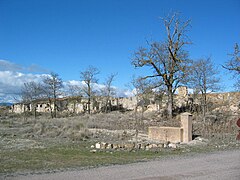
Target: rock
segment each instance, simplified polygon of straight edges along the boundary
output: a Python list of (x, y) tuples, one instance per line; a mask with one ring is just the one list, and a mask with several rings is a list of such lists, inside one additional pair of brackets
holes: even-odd
[(168, 146), (168, 147), (176, 149), (177, 147), (177, 145), (172, 143), (171, 142)]
[(125, 144), (122, 144), (122, 143), (118, 145), (120, 149), (124, 149), (125, 148)]
[(159, 149), (160, 148), (163, 148), (165, 146), (163, 145), (165, 144), (162, 143), (158, 144)]
[(164, 143), (163, 147), (165, 148), (169, 147), (167, 146), (169, 145)]
[(135, 146), (135, 144), (131, 143), (128, 144), (127, 145), (126, 143), (125, 148), (130, 150), (134, 148)]
[(170, 147), (168, 145), (171, 143), (168, 141), (165, 143), (164, 143), (163, 147), (166, 148)]
[(107, 146), (106, 149), (113, 149), (113, 144), (108, 144), (107, 142)]
[(235, 112), (239, 111), (238, 110), (238, 108), (235, 104), (230, 106), (230, 111)]
[(91, 153), (96, 153), (98, 151), (95, 149), (90, 150)]
[(95, 144), (95, 148), (98, 149), (102, 148), (101, 147), (101, 144), (99, 142)]
[(108, 143), (102, 142), (101, 141), (100, 148), (102, 149), (106, 149), (108, 147)]
[(139, 149), (143, 148), (142, 147), (142, 144), (137, 144), (136, 148)]
[(150, 143), (149, 148), (157, 148), (159, 146), (156, 144), (151, 144)]
[(208, 139), (205, 139), (201, 137), (196, 137), (194, 140), (202, 142), (208, 142)]
[(119, 148), (118, 144), (113, 144), (113, 149), (118, 149)]
[(93, 145), (92, 144), (90, 148), (92, 149), (96, 146)]

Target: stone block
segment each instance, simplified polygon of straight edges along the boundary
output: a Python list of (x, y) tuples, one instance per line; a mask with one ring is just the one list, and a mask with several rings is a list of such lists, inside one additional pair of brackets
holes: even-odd
[(101, 144), (100, 143), (96, 143), (95, 146), (96, 149), (100, 149), (101, 148)]
[(149, 139), (150, 139), (158, 141), (163, 141), (168, 142), (166, 141), (175, 142), (181, 142), (182, 140), (183, 129), (182, 128), (174, 127), (149, 127), (149, 133), (148, 131)]
[(183, 140), (182, 142), (188, 143), (186, 142), (192, 141), (192, 114), (185, 112), (187, 113), (182, 113), (181, 116), (181, 124), (183, 131)]

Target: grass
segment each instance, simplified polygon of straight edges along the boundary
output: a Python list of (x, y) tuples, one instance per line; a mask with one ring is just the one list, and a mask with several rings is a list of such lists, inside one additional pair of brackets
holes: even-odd
[(178, 151), (168, 151), (170, 152), (162, 151), (144, 151), (140, 150), (135, 152), (123, 151), (117, 151), (111, 152), (105, 151), (101, 151), (94, 153), (90, 152), (89, 143), (83, 142), (76, 144), (71, 144), (59, 145), (46, 148), (42, 149), (33, 149), (13, 151), (2, 151), (0, 158), (0, 174), (17, 173), (39, 171), (47, 171), (76, 168), (87, 167), (93, 167), (105, 165), (116, 164), (123, 164), (135, 162), (145, 160), (152, 159), (172, 154), (178, 154)]
[(69, 169), (77, 169), (115, 164), (123, 164), (149, 160), (168, 156), (195, 153), (201, 153), (232, 148), (240, 148), (240, 142), (235, 143), (235, 131), (229, 134), (233, 136), (229, 139), (223, 136), (217, 136), (205, 146), (188, 146), (174, 150), (164, 148), (147, 151), (142, 150), (136, 151), (99, 151), (95, 153), (90, 152), (91, 148), (89, 147), (97, 141), (110, 142), (122, 141), (122, 136), (117, 133), (112, 136), (109, 132), (101, 133), (91, 133), (88, 128), (93, 127), (98, 127), (111, 130), (134, 130), (134, 119), (132, 119), (132, 114), (125, 114), (114, 112), (115, 113), (103, 114), (99, 114), (91, 116), (81, 116), (65, 118), (49, 119), (44, 119), (43, 117), (36, 119), (10, 118), (0, 119), (0, 177), (11, 174), (46, 172), (59, 171)]
[[(174, 149), (158, 149), (147, 151), (142, 150), (134, 151), (105, 151), (98, 151), (95, 153), (90, 152), (90, 147), (93, 143), (89, 142), (68, 143), (62, 144), (55, 144), (51, 146), (43, 148), (38, 148), (19, 150), (6, 150), (0, 152), (0, 175), (30, 173), (46, 172), (59, 171), (69, 169), (77, 169), (109, 165), (118, 164), (124, 164), (136, 162), (143, 161), (170, 156), (188, 154), (203, 153), (215, 151), (219, 149), (214, 146), (197, 147), (195, 146), (186, 148)], [(221, 148), (220, 150), (225, 150)]]

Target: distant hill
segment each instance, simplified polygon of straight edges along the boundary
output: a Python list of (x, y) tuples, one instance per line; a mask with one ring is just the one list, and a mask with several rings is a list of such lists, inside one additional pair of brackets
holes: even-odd
[(12, 103), (4, 102), (0, 102), (0, 106), (12, 106)]

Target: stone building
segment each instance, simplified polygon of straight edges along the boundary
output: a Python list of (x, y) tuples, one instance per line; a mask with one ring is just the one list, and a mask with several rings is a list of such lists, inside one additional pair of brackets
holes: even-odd
[[(56, 108), (53, 103), (50, 103), (48, 99), (35, 100), (34, 102), (30, 103), (17, 103), (11, 106), (11, 110), (9, 111), (16, 113), (23, 113), (29, 111), (33, 111), (35, 106), (37, 112), (41, 112), (46, 113), (51, 111), (51, 109), (57, 108), (57, 111), (62, 112), (77, 113), (75, 114), (83, 113), (87, 112), (88, 108), (88, 100), (87, 98), (79, 97), (66, 97), (62, 98), (58, 98), (56, 102)], [(111, 110), (120, 110), (122, 109), (133, 110), (137, 103), (136, 101), (136, 97), (131, 97), (127, 98), (110, 98), (108, 103), (107, 104), (108, 108)], [(90, 108), (92, 113), (96, 113), (102, 111), (103, 111), (103, 107), (106, 106), (106, 102), (104, 102), (104, 98), (102, 97), (95, 97), (92, 101), (90, 105)]]
[(188, 95), (188, 88), (185, 86), (181, 86), (177, 88), (178, 94), (178, 96), (185, 97)]
[[(92, 101), (90, 105), (91, 112), (94, 113), (104, 111), (106, 104), (109, 111), (118, 110), (134, 110), (137, 106), (140, 108), (136, 109), (140, 111), (142, 110), (141, 106), (142, 102), (141, 97), (139, 101), (137, 97), (129, 97), (115, 98), (111, 97), (108, 103), (106, 103), (106, 98), (102, 97), (95, 97)], [(239, 113), (240, 97), (240, 92), (232, 92), (230, 93), (217, 93), (207, 94), (207, 98), (210, 106), (214, 111), (231, 110), (235, 113)], [(180, 87), (179, 93), (174, 95), (174, 111), (178, 111), (179, 113), (188, 111), (192, 112), (197, 111), (201, 108), (201, 96), (200, 94), (195, 97), (192, 95), (187, 93), (187, 88)], [(66, 97), (57, 99), (56, 104), (57, 111), (62, 112), (74, 113), (78, 114), (87, 112), (88, 108), (88, 99), (80, 96), (74, 97)], [(37, 112), (49, 112), (54, 109), (54, 105), (52, 103), (50, 104), (48, 99), (40, 99), (42, 100), (37, 100), (31, 103), (19, 103), (12, 105), (10, 112), (21, 113), (28, 111), (33, 111), (35, 106)], [(144, 111), (160, 111), (167, 107), (167, 98), (164, 94), (161, 101), (154, 96), (149, 96), (146, 102), (144, 102)]]

